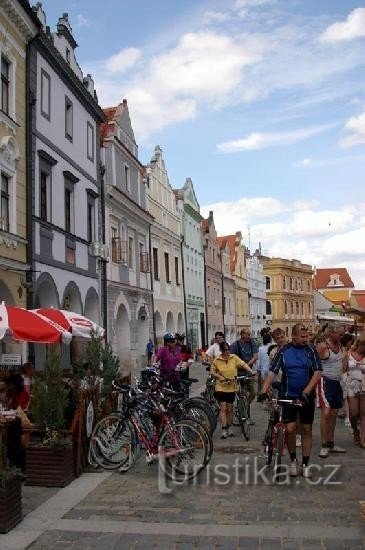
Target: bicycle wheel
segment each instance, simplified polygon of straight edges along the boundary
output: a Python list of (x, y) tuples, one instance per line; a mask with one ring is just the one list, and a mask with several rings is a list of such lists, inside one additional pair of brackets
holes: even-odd
[(211, 434), (215, 431), (217, 424), (217, 418), (212, 408), (209, 403), (202, 398), (196, 397), (183, 401), (179, 404), (182, 410), (187, 414), (189, 414), (189, 411), (194, 411), (192, 416), (208, 428)]
[(160, 451), (160, 464), (166, 476), (173, 480), (180, 482), (194, 478), (205, 468), (209, 461), (208, 450), (206, 440), (201, 431), (194, 422), (188, 419), (178, 421), (169, 428), (165, 428), (161, 436), (159, 444)]
[(241, 429), (247, 442), (250, 438), (250, 428), (249, 407), (249, 403), (246, 395), (244, 394), (239, 396), (238, 401), (238, 411)]
[(129, 469), (133, 462), (136, 449), (136, 444), (133, 426), (127, 421), (117, 414), (114, 413), (103, 418), (95, 427), (90, 441), (89, 452), (89, 461), (107, 470), (122, 469)]
[(234, 402), (233, 407), (233, 416), (232, 425), (235, 426), (240, 426), (241, 422), (240, 421), (240, 416), (238, 406), (239, 397), (237, 393), (236, 393)]
[(213, 439), (211, 434), (209, 430), (207, 430), (205, 426), (201, 424), (198, 420), (194, 419), (189, 416), (184, 417), (184, 416), (179, 419), (179, 421), (183, 421), (187, 420), (189, 421), (193, 421), (195, 427), (200, 431), (202, 435), (205, 439), (205, 442), (207, 446), (207, 452), (208, 460), (210, 460), (213, 452), (214, 447), (213, 446)]

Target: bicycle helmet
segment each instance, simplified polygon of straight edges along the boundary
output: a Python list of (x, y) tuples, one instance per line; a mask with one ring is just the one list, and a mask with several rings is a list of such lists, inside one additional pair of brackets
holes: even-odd
[(176, 341), (176, 338), (174, 334), (172, 333), (166, 333), (163, 338), (165, 344), (172, 341)]

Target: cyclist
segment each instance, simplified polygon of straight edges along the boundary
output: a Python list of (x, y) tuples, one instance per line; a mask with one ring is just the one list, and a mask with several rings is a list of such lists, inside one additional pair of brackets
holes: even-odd
[(230, 353), (230, 347), (228, 343), (223, 341), (219, 344), (220, 350), (220, 354), (213, 362), (211, 372), (212, 376), (216, 379), (215, 396), (220, 405), (220, 418), (222, 430), (221, 438), (225, 439), (229, 436), (234, 436), (231, 430), (231, 426), (233, 418), (233, 405), (237, 388), (237, 384), (235, 379), (239, 367), (252, 374), (252, 370), (245, 362), (235, 355)]
[(215, 334), (214, 341), (210, 346), (205, 353), (206, 360), (210, 362), (220, 355), (221, 354), (220, 345), (221, 343), (225, 341), (225, 337), (223, 332), (218, 330)]
[[(259, 398), (262, 402), (268, 397), (267, 393), (275, 377), (281, 369), (282, 373), (280, 397), (284, 399), (300, 399), (304, 405), (299, 409), (302, 433), (302, 476), (311, 478), (311, 472), (308, 465), (312, 446), (312, 426), (314, 418), (315, 405), (314, 390), (321, 377), (322, 367), (320, 359), (315, 350), (306, 344), (307, 338), (307, 329), (301, 324), (296, 324), (292, 329), (292, 341), (281, 348), (273, 359), (269, 374), (263, 385), (263, 391)], [(296, 451), (297, 408), (288, 404), (283, 404), (283, 420), (286, 425), (287, 433), (287, 444), (291, 462), (289, 472), (291, 476), (297, 476), (299, 472)]]
[(181, 362), (181, 356), (180, 349), (176, 345), (176, 339), (174, 334), (170, 333), (166, 333), (164, 336), (164, 346), (162, 347), (156, 352), (155, 359), (160, 365), (160, 375), (163, 380), (170, 383), (175, 388), (180, 389), (180, 373), (175, 369)]
[[(251, 336), (251, 332), (249, 328), (243, 328), (240, 333), (240, 338), (231, 344), (230, 349), (231, 353), (236, 355), (247, 364), (250, 368), (254, 369), (258, 358), (258, 349), (257, 345), (255, 341)], [(250, 396), (249, 399), (251, 404), (257, 393), (256, 384), (256, 380), (254, 379), (249, 382), (248, 387)], [(251, 425), (254, 425), (254, 421), (250, 420)]]

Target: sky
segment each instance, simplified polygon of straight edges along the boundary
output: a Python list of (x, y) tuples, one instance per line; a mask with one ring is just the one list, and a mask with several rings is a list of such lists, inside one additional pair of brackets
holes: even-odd
[(264, 253), (271, 256), (298, 259), (315, 267), (347, 267), (357, 289), (365, 289), (365, 0), (144, 0), (43, 0), (43, 7), (47, 15), (47, 24), (54, 30), (59, 16), (67, 11), (78, 47), (76, 54), (84, 74), (90, 72), (94, 78), (100, 105), (104, 107), (118, 104), (125, 97), (127, 101), (142, 163), (149, 162), (155, 145), (161, 145), (172, 188), (182, 187), (187, 177), (191, 177), (204, 217), (213, 209), (218, 236), (242, 231), (244, 243), (253, 251), (260, 245)]

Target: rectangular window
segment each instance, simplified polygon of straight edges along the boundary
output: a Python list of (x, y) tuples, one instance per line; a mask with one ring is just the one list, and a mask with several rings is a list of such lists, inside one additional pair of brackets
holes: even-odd
[(70, 233), (74, 233), (74, 196), (73, 189), (67, 185), (65, 188), (65, 230)]
[(130, 237), (128, 239), (128, 265), (129, 269), (133, 269), (134, 264), (133, 259), (133, 252), (134, 244), (133, 239), (134, 238)]
[(179, 258), (175, 256), (174, 260), (175, 270), (175, 279), (176, 285), (178, 285), (180, 284), (179, 277)]
[(41, 114), (50, 121), (50, 99), (51, 95), (50, 91), (51, 83), (49, 74), (42, 69), (41, 72)]
[(126, 165), (124, 165), (124, 169), (125, 185), (126, 192), (130, 193), (130, 174), (129, 167)]
[(70, 99), (66, 96), (65, 97), (65, 137), (71, 141), (73, 140), (73, 105)]
[(154, 278), (155, 280), (159, 280), (159, 269), (158, 254), (158, 250), (157, 248), (153, 248), (152, 252), (153, 254), (153, 270)]
[(51, 221), (51, 203), (50, 180), (50, 176), (48, 173), (41, 171), (40, 176), (40, 218), (44, 221)]
[(0, 223), (0, 229), (8, 232), (10, 224), (9, 215), (9, 178), (5, 175), (1, 173), (1, 200)]
[(88, 122), (87, 125), (87, 157), (90, 161), (94, 162), (94, 129), (93, 125)]
[(95, 203), (93, 199), (89, 197), (88, 199), (87, 206), (87, 239), (89, 243), (93, 242), (95, 239)]
[(120, 240), (118, 236), (118, 230), (117, 228), (112, 226), (110, 229), (111, 239), (111, 252), (112, 262), (115, 263), (120, 263)]
[(71, 61), (70, 50), (69, 48), (66, 48), (66, 60), (69, 65)]
[(170, 277), (170, 271), (169, 258), (169, 254), (165, 252), (164, 254), (165, 268), (165, 272), (166, 282), (169, 283), (171, 282)]
[(8, 60), (3, 56), (1, 56), (1, 109), (5, 114), (9, 115), (9, 99), (10, 83), (9, 79), (10, 69), (10, 64)]

